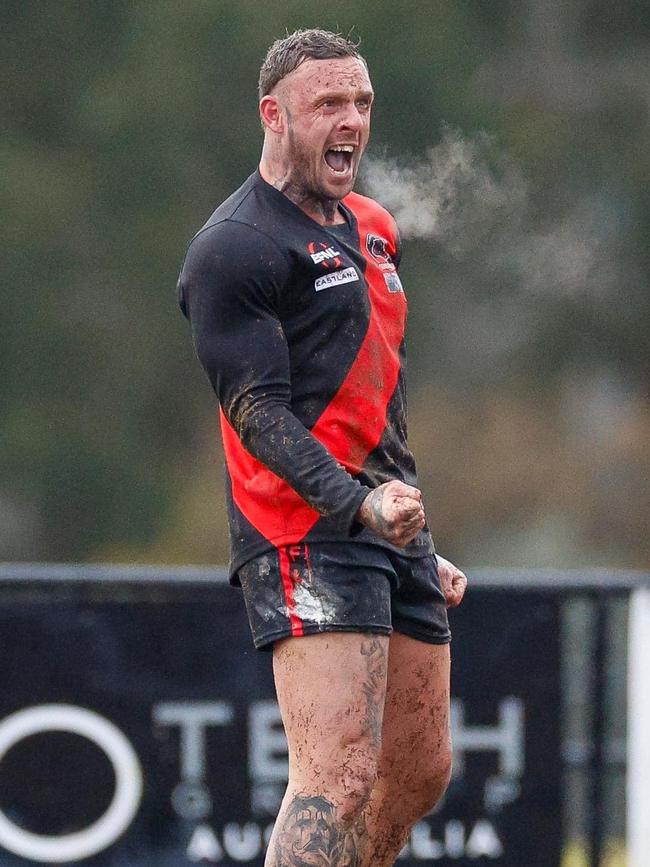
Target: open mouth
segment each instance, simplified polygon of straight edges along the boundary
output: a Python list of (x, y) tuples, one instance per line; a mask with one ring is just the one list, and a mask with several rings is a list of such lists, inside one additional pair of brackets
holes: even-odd
[(324, 159), (331, 170), (337, 174), (345, 175), (351, 170), (354, 145), (335, 145), (327, 150), (324, 155)]

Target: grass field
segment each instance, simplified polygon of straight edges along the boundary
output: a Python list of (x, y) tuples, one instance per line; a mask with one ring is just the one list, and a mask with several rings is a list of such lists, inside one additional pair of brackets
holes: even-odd
[[(563, 857), (561, 867), (590, 867), (587, 847), (582, 840), (573, 840), (566, 845)], [(624, 841), (616, 839), (612, 839), (606, 844), (604, 857), (601, 867), (627, 867), (627, 861)]]

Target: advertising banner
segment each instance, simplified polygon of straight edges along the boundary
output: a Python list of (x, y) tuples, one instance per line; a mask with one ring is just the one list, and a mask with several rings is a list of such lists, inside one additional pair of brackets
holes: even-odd
[[(283, 793), (287, 772), (286, 745), (273, 689), (270, 654), (253, 651), (240, 593), (216, 578), (214, 584), (107, 584), (4, 587), (0, 619), (0, 867), (51, 863), (119, 867), (181, 867), (194, 864), (261, 865), (273, 818)], [(558, 599), (541, 593), (475, 590), (452, 616), (454, 776), (444, 803), (415, 827), (399, 862), (405, 866), (423, 864), (558, 867), (561, 849), (558, 621)]]

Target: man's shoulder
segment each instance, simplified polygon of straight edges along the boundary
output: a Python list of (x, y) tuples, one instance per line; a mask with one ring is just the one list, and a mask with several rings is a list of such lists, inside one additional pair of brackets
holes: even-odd
[(249, 244), (275, 247), (279, 249), (282, 245), (279, 240), (282, 236), (283, 214), (274, 206), (274, 202), (258, 172), (254, 172), (242, 185), (218, 206), (190, 241), (189, 249), (216, 246), (244, 245)]
[(242, 249), (252, 245), (256, 249), (260, 247), (278, 247), (268, 225), (268, 210), (256, 174), (253, 174), (233, 193), (218, 206), (189, 242), (188, 254), (197, 255), (219, 251), (223, 253), (241, 253)]
[(394, 218), (390, 212), (374, 199), (360, 194), (356, 192), (351, 192), (344, 198), (343, 202), (350, 210), (354, 214), (358, 221), (365, 223), (370, 223), (375, 228), (395, 238), (398, 233), (397, 226)]
[(263, 205), (258, 201), (257, 206), (245, 207), (247, 199), (255, 194), (255, 185), (253, 176), (231, 196), (221, 204), (191, 240), (187, 248), (180, 274), (179, 285), (186, 287), (207, 282), (214, 287), (240, 286), (248, 282), (263, 284), (268, 283), (276, 284), (285, 281), (289, 268), (285, 253), (271, 233), (263, 220), (255, 219)]
[(234, 220), (242, 224), (250, 224), (254, 219), (255, 211), (261, 207), (256, 193), (257, 179), (254, 172), (242, 185), (217, 206), (206, 222), (196, 234), (196, 238), (206, 229), (219, 225), (229, 220)]

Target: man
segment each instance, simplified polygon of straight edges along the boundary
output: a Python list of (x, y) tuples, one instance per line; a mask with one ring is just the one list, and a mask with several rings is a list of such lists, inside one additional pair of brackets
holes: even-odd
[(368, 138), (373, 94), (366, 64), (355, 46), (336, 34), (310, 29), (290, 35), (271, 46), (260, 73), (260, 114), (265, 137), (259, 169), (217, 210), (191, 242), (179, 280), (180, 304), (191, 323), (196, 350), (218, 396), (227, 466), (232, 582), (242, 586), (256, 648), (272, 648), (275, 683), (289, 746), (289, 782), (267, 853), (266, 866), (392, 865), (414, 822), (431, 809), (446, 787), (450, 771), (448, 606), (460, 603), (467, 581), (460, 571), (434, 554), (411, 454), (407, 448), (403, 364), (406, 300), (397, 272), (400, 255), (398, 233), (392, 217), (376, 203), (351, 191)]

